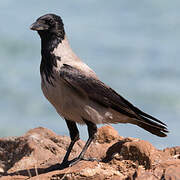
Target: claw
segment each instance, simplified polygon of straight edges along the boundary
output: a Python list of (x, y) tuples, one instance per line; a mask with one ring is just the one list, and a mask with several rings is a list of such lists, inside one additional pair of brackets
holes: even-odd
[(63, 162), (61, 165), (61, 166), (66, 168), (67, 167), (71, 167), (76, 164), (82, 160), (87, 161), (93, 161), (91, 162), (95, 161), (99, 162), (102, 161), (95, 158), (90, 158), (78, 157), (76, 158), (72, 159), (74, 160)]
[(81, 160), (88, 161), (93, 161), (91, 162), (95, 161), (100, 162), (101, 160), (94, 158), (83, 158), (85, 157), (81, 158)]
[(80, 161), (81, 161), (81, 158), (76, 158), (72, 160), (69, 162), (69, 167), (71, 167), (76, 164)]
[(76, 158), (72, 159), (74, 160), (68, 161), (64, 161), (60, 164), (58, 163), (49, 167), (44, 171), (47, 172), (48, 172), (56, 170), (61, 170), (66, 168), (71, 167), (76, 164), (82, 160), (87, 161), (95, 161), (99, 162), (102, 161), (95, 158), (90, 158), (78, 157)]

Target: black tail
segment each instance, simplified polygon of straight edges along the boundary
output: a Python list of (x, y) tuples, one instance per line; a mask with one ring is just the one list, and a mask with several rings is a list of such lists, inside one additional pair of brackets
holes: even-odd
[(128, 101), (122, 97), (120, 98), (134, 111), (137, 116), (133, 122), (132, 123), (137, 125), (142, 128), (150, 132), (151, 133), (161, 137), (165, 137), (167, 136), (166, 133), (168, 133), (167, 126), (166, 124), (162, 122), (158, 119), (142, 111), (136, 107)]
[(166, 137), (168, 132), (167, 128), (151, 121), (150, 123), (150, 120), (148, 120), (149, 122), (138, 120), (135, 124), (144, 129), (155, 135), (159, 136), (160, 137)]
[[(135, 124), (144, 129), (150, 132), (151, 133), (156, 135), (160, 137), (164, 137), (168, 136), (165, 134), (169, 132), (168, 131), (166, 127), (166, 124), (163, 123), (159, 120), (143, 112), (138, 109), (139, 111), (139, 112), (138, 114), (136, 110), (136, 112), (138, 115), (138, 119), (135, 120), (134, 124)], [(156, 123), (157, 121), (159, 123)], [(152, 121), (153, 119), (154, 121)], [(155, 120), (156, 122), (154, 122)]]

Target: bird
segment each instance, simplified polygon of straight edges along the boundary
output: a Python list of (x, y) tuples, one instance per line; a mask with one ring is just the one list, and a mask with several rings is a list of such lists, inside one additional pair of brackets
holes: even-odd
[[(135, 106), (119, 94), (109, 86), (104, 83), (97, 77), (96, 73), (73, 52), (66, 35), (63, 21), (61, 17), (55, 14), (45, 14), (37, 19), (30, 27), (31, 30), (37, 31), (41, 40), (41, 62), (40, 66), (41, 84), (41, 88), (45, 97), (53, 105), (57, 112), (66, 122), (70, 135), (71, 141), (61, 164), (69, 167), (85, 159), (84, 155), (90, 144), (95, 138), (97, 131), (97, 124), (105, 124), (128, 123), (136, 125), (157, 136), (162, 137), (166, 137), (168, 132), (167, 125), (158, 119), (144, 112)], [(69, 156), (75, 143), (80, 139), (77, 123), (87, 125), (88, 134), (88, 138), (79, 156), (69, 161)]]

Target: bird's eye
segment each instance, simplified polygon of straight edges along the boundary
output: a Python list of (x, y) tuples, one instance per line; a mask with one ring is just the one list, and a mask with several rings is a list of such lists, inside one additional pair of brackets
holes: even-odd
[(55, 22), (51, 19), (49, 19), (48, 24), (53, 25), (54, 23)]

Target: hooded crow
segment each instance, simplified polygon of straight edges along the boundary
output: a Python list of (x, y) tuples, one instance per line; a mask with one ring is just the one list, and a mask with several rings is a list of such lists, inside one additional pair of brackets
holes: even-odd
[[(36, 22), (31, 25), (30, 29), (37, 31), (41, 39), (41, 56), (42, 56), (40, 68), (41, 80), (41, 87), (44, 95), (54, 107), (59, 115), (65, 119), (71, 138), (71, 142), (68, 148), (62, 163), (67, 166), (71, 166), (84, 159), (84, 154), (94, 138), (97, 131), (97, 127), (96, 124), (113, 123), (129, 123), (134, 124), (146, 130), (151, 133), (160, 137), (165, 137), (168, 132), (165, 124), (156, 118), (144, 112), (132, 104), (107, 85), (100, 81), (94, 71), (90, 68), (72, 51), (65, 33), (63, 21), (60, 17), (54, 14), (47, 14), (37, 19)], [(79, 138), (79, 132), (76, 123), (87, 125), (89, 137), (79, 156), (68, 162), (68, 158), (75, 143)]]

